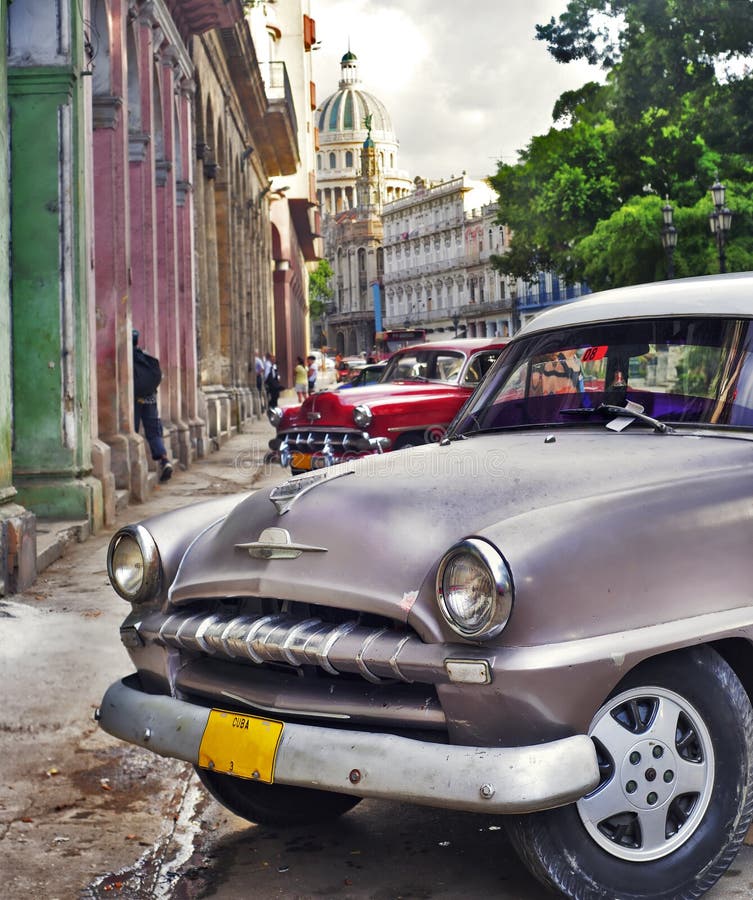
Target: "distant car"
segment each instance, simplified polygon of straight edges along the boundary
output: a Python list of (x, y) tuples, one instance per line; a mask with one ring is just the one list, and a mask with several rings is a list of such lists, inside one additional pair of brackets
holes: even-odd
[(441, 439), (453, 418), (496, 360), (506, 343), (503, 339), (475, 338), (426, 343), (402, 349), (391, 356), (378, 383), (352, 389), (319, 392), (309, 397), (299, 406), (269, 411), (270, 419), (277, 429), (277, 436), (270, 441), (270, 450), (278, 456), (280, 463), (297, 473), (333, 465), (346, 459), (434, 442)]
[(367, 364), (366, 358), (362, 356), (349, 356), (341, 358), (336, 364), (336, 377), (338, 382), (344, 382), (348, 381)]
[(340, 383), (336, 389), (341, 390), (348, 388), (359, 387), (380, 382), (385, 372), (387, 361), (383, 361), (376, 363), (366, 364), (361, 368), (357, 370), (350, 380)]
[[(109, 581), (130, 606), (119, 635), (137, 670), (108, 688), (97, 715), (105, 731), (157, 754), (188, 761), (212, 796), (239, 816), (271, 826), (310, 824), (344, 815), (363, 797), (475, 812), (504, 826), (524, 864), (550, 889), (573, 900), (691, 900), (708, 892), (732, 864), (753, 819), (753, 273), (662, 282), (610, 291), (543, 312), (516, 335), (438, 444), (355, 460), (235, 497), (225, 496), (118, 529), (108, 548)], [(485, 866), (499, 865), (487, 833)], [(477, 818), (468, 822), (468, 843), (480, 826)], [(413, 371), (423, 357), (398, 360)]]

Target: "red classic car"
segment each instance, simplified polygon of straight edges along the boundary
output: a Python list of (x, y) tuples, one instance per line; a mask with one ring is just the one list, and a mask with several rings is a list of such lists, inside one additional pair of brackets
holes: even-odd
[(277, 436), (269, 442), (283, 467), (289, 465), (293, 473), (329, 466), (350, 458), (438, 441), (460, 408), (483, 378), (505, 345), (504, 340), (484, 338), (425, 343), (402, 349), (390, 358), (384, 376), (378, 384), (341, 391), (320, 392), (308, 397), (301, 406), (270, 410), (270, 419), (277, 429)]

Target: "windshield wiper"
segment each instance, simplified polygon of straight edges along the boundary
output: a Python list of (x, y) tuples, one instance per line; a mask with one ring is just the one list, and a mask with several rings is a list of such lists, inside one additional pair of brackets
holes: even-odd
[(630, 418), (634, 418), (653, 426), (655, 431), (661, 433), (674, 433), (674, 429), (669, 425), (638, 410), (633, 407), (625, 407), (609, 404), (599, 404), (598, 410), (604, 411), (620, 417)]
[(675, 430), (667, 424), (657, 419), (646, 414), (634, 406), (630, 407), (624, 407), (616, 405), (603, 403), (593, 408), (580, 407), (560, 410), (560, 415), (577, 415), (586, 416), (591, 415), (596, 412), (601, 413), (608, 413), (620, 417), (637, 419), (647, 424), (652, 425), (655, 431), (661, 433), (674, 433)]

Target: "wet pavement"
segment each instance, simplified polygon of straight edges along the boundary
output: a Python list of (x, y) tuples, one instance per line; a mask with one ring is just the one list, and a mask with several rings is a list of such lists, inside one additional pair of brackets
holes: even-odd
[[(108, 685), (133, 669), (119, 638), (119, 627), (128, 607), (109, 587), (106, 571), (106, 549), (115, 527), (220, 494), (238, 492), (286, 478), (281, 467), (263, 462), (274, 429), (263, 419), (252, 421), (217, 450), (156, 488), (146, 503), (127, 507), (113, 528), (69, 546), (65, 554), (41, 573), (29, 591), (0, 600), (0, 681), (3, 699), (0, 709), (0, 757), (3, 761), (0, 788), (0, 853), (3, 859), (0, 898), (61, 898), (122, 896), (130, 898), (172, 896), (173, 881), (161, 869), (182, 867), (193, 852), (191, 840), (181, 852), (180, 824), (205, 796), (186, 786), (194, 781), (189, 767), (114, 740), (97, 727), (92, 717)], [(126, 889), (116, 874), (136, 867), (139, 878)]]

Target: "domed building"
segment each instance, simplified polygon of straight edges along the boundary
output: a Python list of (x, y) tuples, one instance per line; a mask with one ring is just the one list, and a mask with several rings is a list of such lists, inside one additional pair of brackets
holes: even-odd
[(317, 196), (321, 208), (324, 252), (334, 271), (334, 294), (324, 319), (317, 323), (318, 332), (313, 335), (314, 345), (327, 344), (345, 355), (368, 354), (373, 347), (375, 330), (380, 330), (383, 301), (382, 279), (384, 264), (382, 241), (383, 231), (381, 215), (384, 204), (405, 196), (413, 190), (413, 184), (406, 173), (398, 169), (398, 144), (387, 109), (382, 102), (361, 87), (356, 55), (349, 50), (342, 58), (339, 88), (323, 102), (318, 111)]
[(359, 206), (356, 184), (361, 168), (361, 153), (365, 141), (370, 138), (374, 145), (380, 185), (379, 196), (380, 205), (406, 195), (413, 187), (407, 173), (398, 169), (398, 144), (387, 109), (379, 99), (362, 88), (356, 55), (349, 50), (341, 59), (341, 74), (338, 90), (325, 99), (319, 108), (318, 127), (319, 150), (317, 154), (317, 193), (322, 215), (334, 215)]

